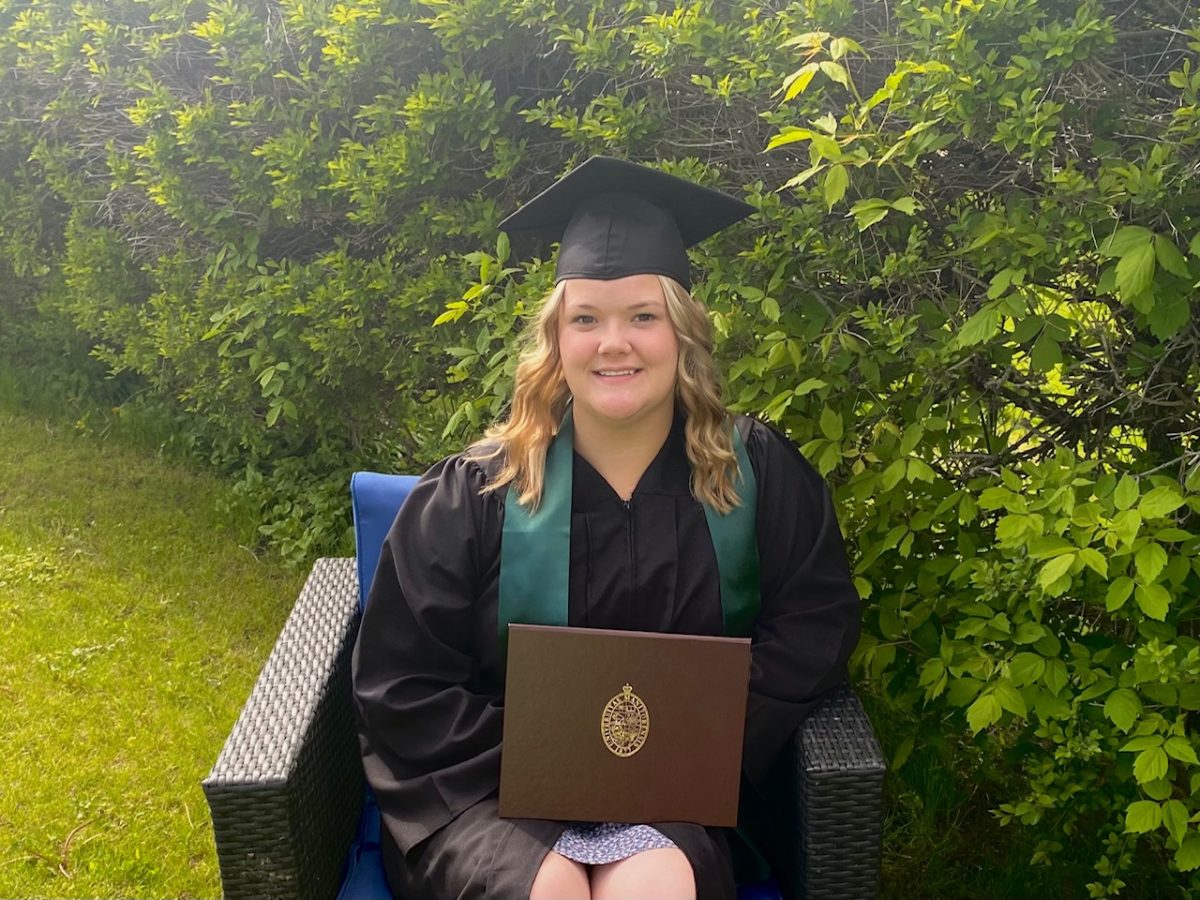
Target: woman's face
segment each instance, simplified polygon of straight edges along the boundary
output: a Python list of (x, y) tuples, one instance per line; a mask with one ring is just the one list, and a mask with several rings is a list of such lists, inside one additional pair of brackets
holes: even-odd
[(558, 340), (563, 374), (574, 399), (574, 418), (579, 421), (612, 427), (651, 423), (669, 426), (673, 411), (678, 355), (678, 342), (657, 275), (640, 274), (612, 280), (567, 279), (558, 325)]

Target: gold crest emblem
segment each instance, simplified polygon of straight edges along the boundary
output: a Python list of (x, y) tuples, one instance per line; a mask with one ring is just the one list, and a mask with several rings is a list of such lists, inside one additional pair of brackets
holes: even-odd
[(648, 735), (650, 722), (648, 709), (642, 699), (633, 693), (632, 685), (628, 684), (623, 685), (622, 692), (613, 697), (605, 706), (601, 719), (601, 735), (606, 747), (614, 754), (620, 757), (629, 757), (639, 751), (644, 744)]

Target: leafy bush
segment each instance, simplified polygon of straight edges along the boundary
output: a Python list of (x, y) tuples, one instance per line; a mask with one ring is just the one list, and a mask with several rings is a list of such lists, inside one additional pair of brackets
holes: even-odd
[[(814, 211), (797, 243), (813, 253), (800, 283), (818, 303), (779, 330), (778, 340), (807, 339), (790, 354), (794, 375), (778, 394), (748, 388), (739, 399), (780, 417), (824, 472), (840, 475), (858, 549), (856, 571), (871, 602), (869, 634), (857, 657), (898, 705), (926, 710), (916, 740), (935, 740), (947, 722), (961, 722), (1025, 774), (1025, 789), (996, 810), (1003, 823), (1019, 822), (1043, 837), (1032, 861), (1049, 863), (1068, 840), (1099, 832), (1107, 841), (1090, 895), (1117, 895), (1133, 842), (1163, 848), (1179, 872), (1200, 868), (1200, 773), (1193, 713), (1200, 708), (1200, 647), (1195, 638), (1200, 536), (1186, 529), (1200, 510), (1195, 304), (1200, 268), (1200, 198), (1191, 176), (1199, 162), (1195, 60), (1200, 34), (1162, 27), (1166, 7), (1002, 2), (977, 5), (894, 5), (885, 28), (863, 16), (791, 39), (803, 62), (784, 83), (795, 113), (770, 146), (807, 148), (809, 164), (789, 181)], [(771, 366), (767, 337), (740, 365), (760, 378), (790, 366), (782, 356)]]
[(886, 702), (918, 724), (893, 749), (894, 762), (956, 734), (1015, 774), (995, 813), (1038, 839), (1034, 863), (1051, 863), (1077, 835), (1103, 835), (1092, 896), (1118, 895), (1133, 859), (1160, 860), (1200, 891), (1200, 765), (1193, 719), (1200, 706), (1200, 646), (1195, 639), (1200, 572), (1196, 290), (1200, 281), (1200, 19), (1175, 4), (1014, 0), (933, 4), (836, 0), (599, 4), (570, 0), (383, 0), (78, 4), (0, 1), (0, 197), (12, 211), (0, 224), (0, 319), (6, 357), (81, 340), (140, 404), (178, 405), (185, 440), (260, 501), (266, 536), (299, 558), (344, 538), (344, 476), (356, 466), (415, 470), (471, 436), (503, 406), (519, 320), (552, 278), (545, 247), (510, 247), (494, 224), (575, 161), (598, 151), (658, 162), (667, 170), (745, 193), (761, 212), (696, 251), (698, 291), (713, 311), (733, 404), (781, 424), (836, 486), (867, 607), (867, 632), (854, 661)]

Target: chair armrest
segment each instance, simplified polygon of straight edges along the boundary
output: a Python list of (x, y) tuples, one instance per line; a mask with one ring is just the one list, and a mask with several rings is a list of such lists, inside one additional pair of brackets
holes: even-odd
[(812, 900), (816, 898), (876, 898), (880, 876), (884, 773), (887, 765), (869, 720), (856, 693), (848, 682), (835, 689), (802, 725), (788, 752), (795, 767), (799, 833), (797, 850), (799, 895)]
[(881, 857), (882, 789), (886, 765), (870, 723), (853, 688), (845, 682), (826, 695), (780, 753), (753, 803), (744, 809), (746, 830), (766, 857), (788, 900), (852, 899), (877, 897)]
[(317, 560), (244, 708), (203, 786), (211, 812), (225, 898), (331, 898), (336, 895), (347, 849), (353, 837), (362, 802), (363, 778), (351, 698), (350, 658), (359, 622), (357, 580), (353, 558)]

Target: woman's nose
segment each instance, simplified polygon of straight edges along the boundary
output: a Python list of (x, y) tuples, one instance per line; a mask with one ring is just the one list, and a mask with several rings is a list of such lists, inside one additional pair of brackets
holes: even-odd
[(601, 329), (598, 350), (601, 354), (610, 354), (626, 352), (631, 346), (622, 323), (608, 323)]

